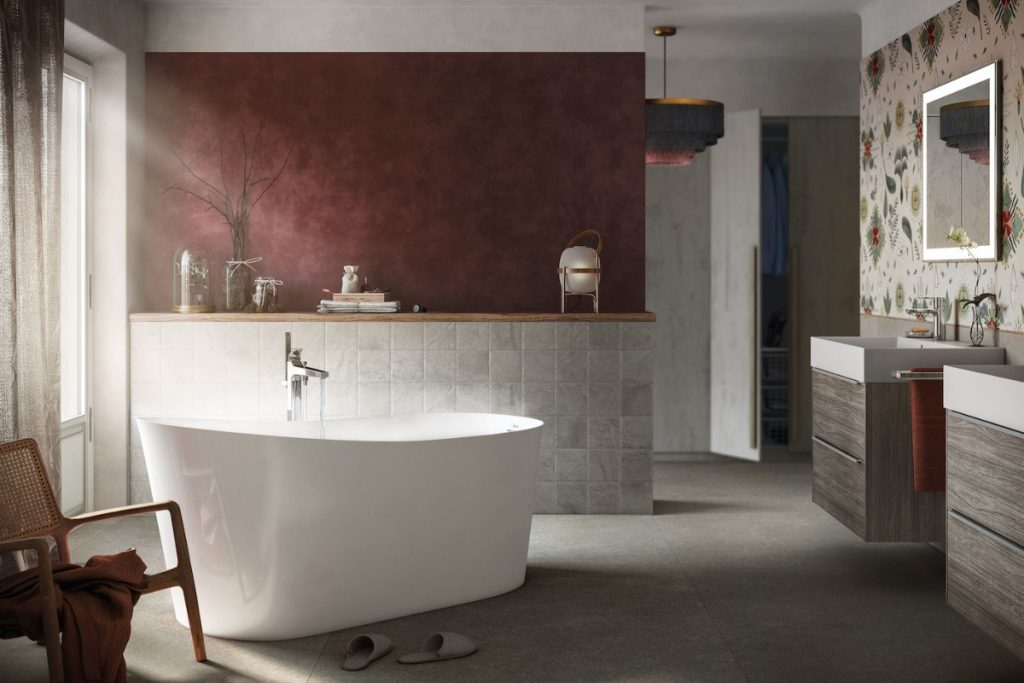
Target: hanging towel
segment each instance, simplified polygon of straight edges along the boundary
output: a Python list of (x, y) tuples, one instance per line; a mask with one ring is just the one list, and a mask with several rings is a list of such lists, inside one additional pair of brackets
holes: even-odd
[[(946, 469), (945, 465), (946, 447), (946, 417), (943, 405), (943, 380), (910, 380), (913, 470), (915, 491), (945, 491)], [(942, 368), (914, 368), (913, 372), (941, 372)]]

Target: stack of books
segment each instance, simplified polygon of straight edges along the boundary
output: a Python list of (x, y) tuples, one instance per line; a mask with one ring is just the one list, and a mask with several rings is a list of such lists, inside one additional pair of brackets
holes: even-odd
[(401, 310), (401, 303), (392, 299), (391, 291), (383, 291), (381, 292), (368, 292), (352, 294), (333, 293), (331, 299), (321, 300), (317, 308), (317, 313), (395, 313)]

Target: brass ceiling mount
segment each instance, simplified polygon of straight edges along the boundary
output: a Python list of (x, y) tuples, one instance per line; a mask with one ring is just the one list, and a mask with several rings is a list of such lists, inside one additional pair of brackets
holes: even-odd
[(677, 28), (673, 26), (658, 26), (653, 28), (653, 35), (657, 37), (668, 37), (676, 35)]

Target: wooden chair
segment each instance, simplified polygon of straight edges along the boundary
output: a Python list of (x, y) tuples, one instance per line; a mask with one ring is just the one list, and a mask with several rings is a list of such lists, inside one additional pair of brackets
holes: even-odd
[[(112, 518), (166, 510), (170, 515), (177, 558), (177, 566), (153, 575), (145, 575), (144, 594), (178, 586), (183, 592), (196, 661), (207, 661), (205, 645), (188, 548), (179, 506), (174, 500), (122, 507), (66, 518), (61, 512), (46, 474), (36, 442), (31, 438), (0, 445), (0, 542), (15, 541), (15, 548), (7, 544), (0, 546), (0, 552), (29, 548), (37, 549), (41, 577), (44, 606), (53, 601), (53, 588), (48, 551), (43, 537), (52, 537), (56, 543), (60, 561), (70, 562), (69, 533), (83, 524)], [(52, 681), (63, 679), (58, 640), (54, 637), (51, 643), (51, 629), (56, 627), (56, 609), (54, 605), (52, 628), (49, 624), (50, 615), (46, 615), (47, 625), (46, 643)], [(49, 581), (42, 580), (49, 575)]]
[(51, 683), (63, 683), (64, 677), (57, 607), (56, 605), (49, 545), (44, 538), (32, 538), (16, 541), (0, 542), (0, 554), (26, 550), (35, 550), (40, 578), (39, 583), (43, 609), (44, 642), (46, 649)]

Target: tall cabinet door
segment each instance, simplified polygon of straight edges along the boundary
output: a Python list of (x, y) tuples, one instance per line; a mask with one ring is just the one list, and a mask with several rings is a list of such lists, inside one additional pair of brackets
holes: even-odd
[(711, 284), (709, 325), (711, 342), (710, 403), (710, 448), (715, 453), (755, 461), (760, 459), (759, 435), (759, 293), (760, 269), (759, 256), (761, 200), (761, 117), (759, 109), (725, 114), (725, 136), (711, 150)]
[(854, 117), (800, 117), (789, 119), (790, 237), (791, 252), (790, 263), (790, 450), (800, 452), (811, 451), (811, 417), (810, 336), (859, 336), (860, 319), (857, 303), (859, 288), (859, 227), (857, 222), (859, 194), (858, 119)]

